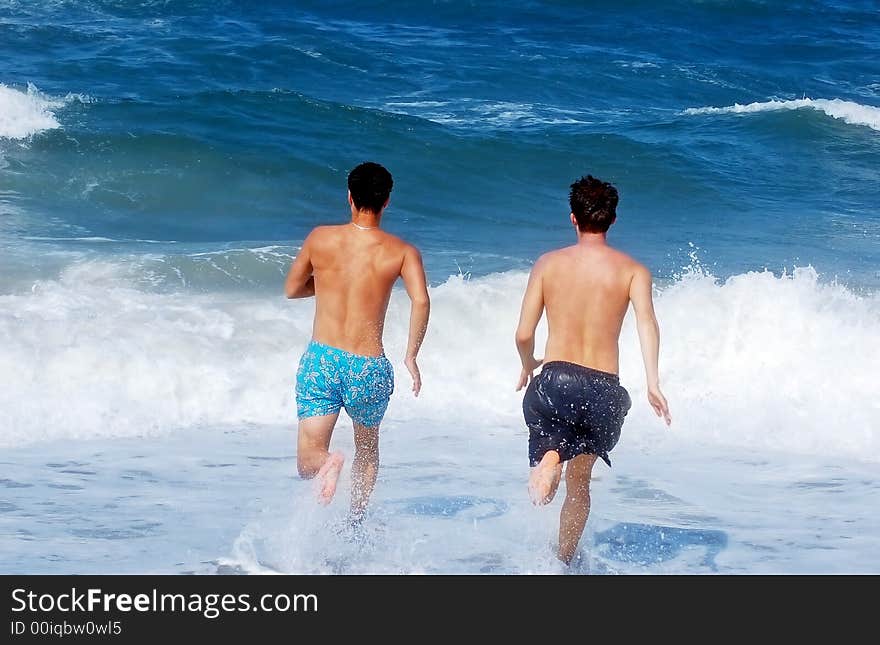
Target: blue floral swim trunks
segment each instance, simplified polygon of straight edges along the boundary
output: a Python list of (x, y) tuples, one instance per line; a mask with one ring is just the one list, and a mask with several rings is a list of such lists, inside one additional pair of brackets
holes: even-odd
[(361, 356), (311, 340), (300, 361), (297, 373), (296, 388), (297, 413), (300, 419), (337, 413), (343, 407), (354, 422), (367, 427), (377, 427), (384, 417), (394, 386), (393, 368), (385, 356)]

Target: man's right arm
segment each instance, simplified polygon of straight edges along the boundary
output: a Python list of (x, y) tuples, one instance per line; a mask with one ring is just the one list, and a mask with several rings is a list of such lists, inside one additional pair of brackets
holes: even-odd
[(630, 286), (630, 298), (635, 312), (639, 339), (646, 375), (649, 402), (657, 415), (663, 417), (668, 426), (671, 422), (667, 402), (659, 387), (659, 327), (654, 310), (652, 298), (652, 281), (651, 274), (645, 266), (637, 265)]
[(430, 310), (430, 302), (423, 263), (419, 251), (414, 247), (408, 246), (405, 252), (400, 274), (411, 303), (410, 321), (405, 363), (413, 379), (412, 389), (416, 397), (419, 393), (421, 386), (420, 372), (417, 363), (417, 356), (427, 330)]
[(315, 295), (315, 287), (313, 273), (313, 266), (311, 260), (311, 244), (313, 233), (306, 238), (300, 251), (297, 255), (292, 263), (285, 282), (285, 296), (290, 299), (311, 297)]
[(516, 392), (530, 384), (534, 370), (543, 363), (534, 357), (535, 339), (536, 329), (544, 311), (543, 273), (547, 264), (547, 254), (537, 260), (530, 273), (522, 303), (520, 317), (515, 336), (515, 340), (522, 367), (520, 377), (517, 383)]

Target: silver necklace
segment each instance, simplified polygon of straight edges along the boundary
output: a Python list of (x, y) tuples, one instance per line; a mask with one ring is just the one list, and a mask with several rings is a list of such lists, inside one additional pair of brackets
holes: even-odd
[(376, 229), (379, 227), (377, 226), (364, 226), (360, 225), (353, 221), (350, 223), (357, 228), (361, 230), (371, 230)]

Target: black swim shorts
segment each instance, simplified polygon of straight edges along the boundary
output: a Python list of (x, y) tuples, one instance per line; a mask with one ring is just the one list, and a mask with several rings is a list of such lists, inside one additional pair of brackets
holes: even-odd
[(536, 466), (548, 450), (556, 450), (563, 462), (581, 454), (596, 454), (611, 466), (608, 454), (618, 442), (625, 416), (632, 405), (627, 390), (621, 386), (617, 375), (564, 361), (552, 361), (545, 364), (541, 372), (533, 378), (526, 391), (523, 402), (524, 417), (529, 430), (529, 457), (531, 466)]

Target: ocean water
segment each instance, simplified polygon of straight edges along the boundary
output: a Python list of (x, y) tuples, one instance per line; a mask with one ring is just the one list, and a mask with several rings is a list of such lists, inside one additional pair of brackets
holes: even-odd
[[(635, 401), (609, 467), (596, 465), (592, 511), (574, 573), (880, 573), (880, 398), (875, 374), (880, 361), (880, 18), (875, 2), (851, 0), (782, 3), (722, 0), (650, 2), (242, 2), (82, 0), (0, 0), (0, 573), (557, 573), (551, 549), (561, 498), (541, 510), (528, 503), (526, 444), (512, 337), (529, 266), (542, 252), (573, 241), (566, 200), (569, 183), (587, 172), (615, 183), (622, 197), (610, 240), (652, 268), (662, 334), (661, 377), (674, 420), (667, 430), (647, 406), (633, 319), (627, 318), (621, 340), (621, 379)], [(281, 296), (284, 273), (311, 226), (347, 220), (345, 177), (354, 164), (370, 159), (387, 165), (396, 181), (384, 226), (422, 248), (431, 285), (432, 323), (422, 351), (423, 393), (413, 400), (402, 360), (408, 320), (405, 293), (393, 294), (384, 341), (399, 381), (382, 432), (382, 465), (370, 515), (357, 535), (344, 529), (349, 473), (331, 507), (316, 506), (311, 483), (295, 477), (295, 364), (311, 333), (312, 303)], [(342, 415), (333, 444), (352, 455), (351, 422)]]

